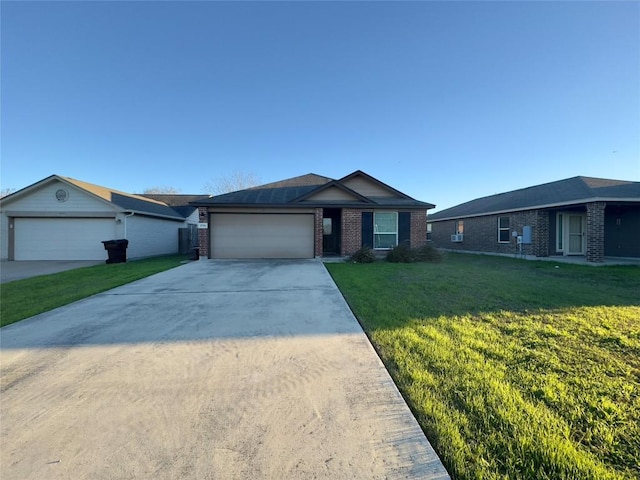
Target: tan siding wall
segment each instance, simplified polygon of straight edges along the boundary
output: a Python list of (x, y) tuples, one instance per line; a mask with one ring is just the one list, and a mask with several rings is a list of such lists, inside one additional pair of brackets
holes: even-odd
[(357, 198), (345, 191), (334, 187), (323, 191), (316, 194), (306, 200), (307, 201), (340, 201), (342, 200), (347, 201), (351, 201)]
[[(8, 203), (3, 209), (7, 211), (26, 211), (49, 212), (86, 212), (103, 211), (114, 212), (114, 209), (104, 202), (95, 198), (76, 188), (59, 182), (55, 182)], [(69, 192), (69, 197), (67, 201), (63, 202), (59, 202), (55, 196), (55, 192), (62, 188)]]
[(390, 192), (386, 189), (361, 177), (355, 177), (343, 183), (344, 185), (360, 194), (364, 196), (396, 198), (396, 195)]

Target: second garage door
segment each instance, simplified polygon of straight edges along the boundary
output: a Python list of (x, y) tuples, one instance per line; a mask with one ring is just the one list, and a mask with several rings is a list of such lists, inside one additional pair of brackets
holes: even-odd
[(236, 258), (314, 258), (314, 216), (310, 214), (211, 214), (210, 226), (211, 230), (211, 258), (231, 259)]
[(16, 218), (14, 227), (15, 249), (15, 260), (104, 260), (108, 257), (101, 241), (114, 239), (114, 219), (72, 218)]

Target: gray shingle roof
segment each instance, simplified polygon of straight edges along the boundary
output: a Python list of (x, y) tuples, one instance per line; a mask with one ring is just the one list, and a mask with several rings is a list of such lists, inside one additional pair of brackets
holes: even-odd
[(295, 186), (291, 187), (268, 188), (256, 187), (216, 196), (196, 202), (193, 204), (212, 205), (285, 205), (297, 198), (317, 188), (317, 186)]
[(195, 202), (204, 199), (209, 198), (209, 195), (195, 194), (141, 194), (141, 196), (157, 201), (165, 203), (178, 213), (181, 216), (185, 218), (189, 217), (197, 207), (190, 205), (191, 202)]
[(279, 181), (257, 186), (250, 188), (253, 189), (277, 188), (284, 187), (290, 187), (313, 186), (322, 185), (333, 181), (333, 179), (315, 174), (311, 173), (299, 176)]
[(188, 205), (192, 202), (210, 197), (210, 195), (204, 194), (159, 194), (145, 193), (139, 195), (141, 196), (167, 204), (168, 206), (175, 207), (184, 206)]
[[(246, 189), (192, 202), (192, 205), (248, 207), (256, 206), (265, 207), (292, 207), (290, 208), (333, 206), (368, 207), (419, 208), (427, 209), (435, 207), (431, 204), (416, 200), (383, 184), (376, 180), (379, 184), (385, 186), (391, 191), (403, 196), (402, 198), (394, 197), (372, 197), (366, 198), (342, 185), (340, 187), (353, 193), (354, 200), (323, 200), (319, 201), (307, 198), (316, 191), (321, 191), (331, 184), (338, 183), (342, 180), (334, 180), (314, 174), (310, 174)], [(366, 177), (375, 180), (362, 172), (358, 171), (344, 178), (349, 178), (355, 174), (361, 174)]]
[(183, 218), (180, 214), (170, 207), (166, 205), (158, 203), (154, 203), (132, 196), (120, 194), (121, 193), (112, 192), (110, 201), (124, 210), (136, 211), (137, 212), (176, 218)]
[(429, 220), (433, 221), (454, 218), (461, 218), (486, 214), (519, 210), (523, 210), (545, 206), (577, 204), (596, 199), (633, 199), (640, 202), (640, 182), (635, 182), (578, 176), (562, 180), (480, 198), (441, 211), (428, 216)]

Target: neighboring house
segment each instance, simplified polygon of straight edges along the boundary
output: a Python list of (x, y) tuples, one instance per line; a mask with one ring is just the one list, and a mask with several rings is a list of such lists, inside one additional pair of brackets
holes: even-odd
[[(0, 225), (0, 255), (3, 260), (105, 260), (108, 256), (101, 241), (124, 238), (129, 240), (127, 258), (138, 258), (178, 252), (178, 230), (198, 221), (193, 207), (183, 202), (184, 210), (173, 208), (164, 202), (138, 195), (133, 195), (66, 177), (53, 175), (0, 199), (1, 220)], [(190, 197), (187, 201), (200, 198)]]
[(567, 255), (585, 256), (588, 262), (602, 262), (605, 256), (618, 257), (640, 257), (640, 182), (613, 180), (580, 176), (477, 199), (436, 213), (429, 216), (429, 238), (437, 247), (455, 250), (509, 254), (520, 252), (541, 257)]
[(427, 211), (435, 205), (416, 200), (361, 171), (357, 171), (338, 180), (312, 174), (305, 175), (193, 202), (200, 210), (200, 222), (208, 227), (200, 229), (200, 254), (212, 258), (309, 258), (332, 255), (349, 256), (364, 245), (383, 252), (402, 242), (407, 242), (416, 247), (425, 244)]
[(209, 195), (177, 194), (148, 194), (144, 193), (138, 195), (158, 202), (161, 202), (169, 206), (178, 213), (190, 224), (197, 224), (199, 220), (198, 208), (192, 205), (192, 202), (195, 202), (209, 198), (211, 196)]
[(207, 195), (173, 194), (141, 194), (141, 196), (165, 203), (185, 218), (187, 225), (179, 230), (179, 253), (183, 254), (192, 253), (193, 248), (198, 247), (199, 243), (198, 229), (199, 215), (198, 208), (190, 204), (191, 203), (211, 197)]

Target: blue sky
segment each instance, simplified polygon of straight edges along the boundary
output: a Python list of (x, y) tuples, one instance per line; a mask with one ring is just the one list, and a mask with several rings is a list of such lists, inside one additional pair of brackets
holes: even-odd
[(236, 170), (255, 173), (265, 183), (312, 172), (338, 179), (358, 168), (416, 198), (444, 208), (478, 197), (578, 175), (640, 181), (640, 3), (634, 2), (22, 2), (2, 1), (2, 73), (1, 188), (21, 188), (55, 173), (134, 193), (155, 185), (170, 185), (186, 193), (201, 193), (206, 182)]

